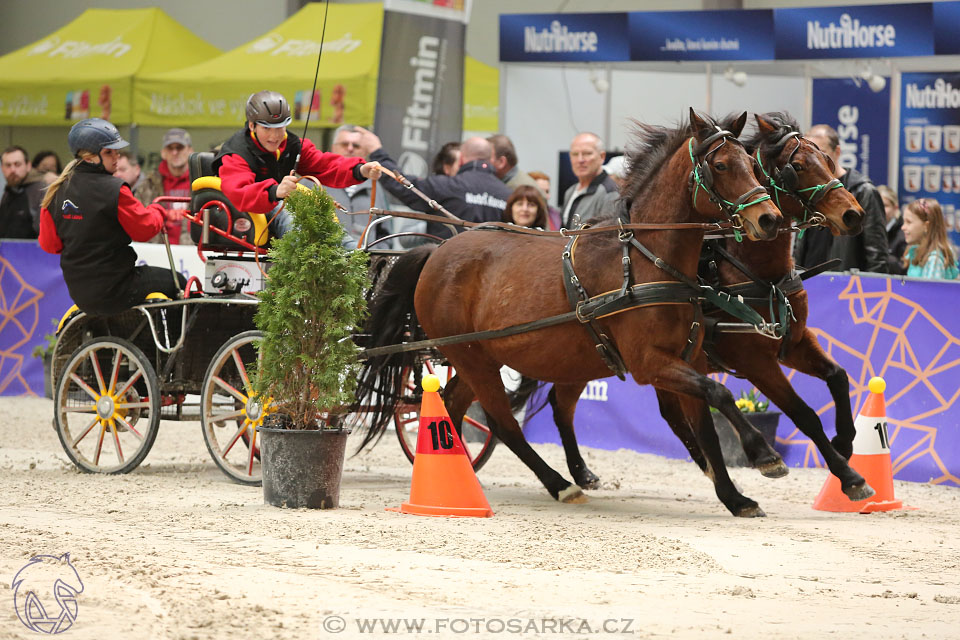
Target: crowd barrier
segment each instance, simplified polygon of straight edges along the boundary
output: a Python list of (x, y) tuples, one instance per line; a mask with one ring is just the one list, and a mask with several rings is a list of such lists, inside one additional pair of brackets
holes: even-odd
[[(824, 274), (806, 282), (810, 303), (809, 323), (824, 349), (848, 371), (851, 384), (851, 401), (856, 414), (868, 394), (867, 383), (872, 376), (883, 376), (887, 383), (888, 430), (896, 478), (960, 486), (960, 345), (960, 314), (956, 313), (956, 299), (960, 292), (960, 283), (917, 280), (868, 275)], [(0, 395), (43, 395), (42, 361), (30, 354), (71, 304), (60, 272), (58, 257), (44, 253), (35, 242), (0, 242)], [(576, 417), (577, 436), (581, 445), (606, 449), (622, 448), (680, 458), (689, 456), (661, 417), (653, 389), (611, 378), (591, 382), (581, 397)], [(812, 444), (787, 418), (781, 418), (776, 445), (790, 466), (823, 467), (823, 460)], [(829, 435), (834, 434), (834, 407), (824, 382), (787, 370), (796, 390), (820, 416)], [(524, 431), (531, 442), (560, 442), (549, 409), (529, 417)], [(174, 247), (174, 255), (179, 269), (202, 278), (202, 266), (193, 247)], [(134, 244), (142, 261), (162, 267), (168, 264), (163, 245)], [(750, 384), (724, 374), (718, 378), (737, 395)]]

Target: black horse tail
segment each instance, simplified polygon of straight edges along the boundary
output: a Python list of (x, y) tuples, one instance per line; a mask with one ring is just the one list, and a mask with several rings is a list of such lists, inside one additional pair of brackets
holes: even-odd
[[(414, 295), (420, 274), (437, 245), (423, 245), (401, 255), (389, 270), (382, 285), (377, 283), (369, 308), (369, 314), (363, 333), (368, 337), (367, 348), (401, 344), (405, 338), (415, 340), (420, 332), (414, 305)], [(361, 369), (354, 401), (349, 410), (355, 417), (355, 425), (366, 431), (357, 452), (379, 441), (393, 417), (398, 404), (405, 394), (405, 383), (413, 368), (418, 367), (419, 361), (416, 351), (408, 351), (372, 357), (366, 360)]]
[[(520, 383), (517, 389), (508, 393), (511, 409), (515, 413), (524, 408), (527, 408), (526, 419), (531, 417), (546, 407), (548, 400), (547, 394), (537, 394), (547, 383), (528, 377), (522, 375)], [(538, 397), (528, 405), (528, 403), (535, 393)]]

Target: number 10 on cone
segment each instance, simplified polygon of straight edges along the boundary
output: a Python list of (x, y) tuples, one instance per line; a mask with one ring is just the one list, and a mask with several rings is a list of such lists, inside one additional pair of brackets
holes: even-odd
[(416, 454), (466, 454), (460, 438), (447, 416), (421, 416), (419, 422), (419, 428)]

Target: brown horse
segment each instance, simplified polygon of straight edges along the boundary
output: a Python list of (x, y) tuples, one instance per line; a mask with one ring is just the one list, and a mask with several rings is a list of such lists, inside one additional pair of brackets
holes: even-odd
[[(498, 231), (478, 230), (458, 235), (436, 249), (415, 250), (402, 257), (390, 273), (372, 308), (367, 330), (376, 345), (398, 343), (410, 330), (411, 301), (421, 328), (432, 338), (512, 326), (570, 311), (561, 269), (567, 239), (544, 238)], [(722, 125), (699, 117), (691, 110), (690, 125), (673, 130), (638, 124), (644, 157), (631, 167), (630, 223), (676, 223), (715, 220), (735, 213), (749, 239), (775, 238), (783, 217), (769, 199), (754, 198), (759, 188), (752, 159), (736, 139), (746, 122), (746, 113)], [(475, 396), (493, 420), (494, 433), (531, 468), (555, 500), (584, 501), (583, 493), (549, 466), (530, 448), (512, 414), (498, 371), (504, 364), (529, 377), (554, 383), (559, 400), (572, 406), (587, 381), (611, 375), (585, 328), (568, 323), (508, 337), (445, 346), (441, 349), (463, 381), (446, 390), (446, 404), (455, 425)], [(627, 370), (638, 383), (700, 398), (746, 429), (750, 429), (728, 389), (700, 374), (682, 357), (688, 344), (699, 347), (697, 291), (684, 298), (635, 308), (598, 319), (599, 329), (619, 350)], [(695, 277), (703, 233), (701, 228), (635, 231), (637, 238), (657, 259), (656, 263), (630, 247), (629, 273), (634, 283), (668, 282)], [(622, 238), (614, 232), (580, 237), (574, 251), (578, 281), (590, 293), (617, 291), (623, 283)], [(380, 412), (373, 417), (364, 445), (378, 438), (389, 420), (389, 399), (398, 397), (401, 367), (411, 364), (409, 358), (393, 356), (368, 361), (359, 388), (379, 395)], [(712, 426), (697, 433), (698, 441), (719, 478), (726, 475), (716, 434)], [(788, 472), (779, 455), (762, 440), (755, 461), (763, 473), (776, 477)], [(758, 504), (738, 494), (720, 497), (736, 515), (756, 515)]]
[[(791, 419), (798, 428), (817, 446), (831, 472), (840, 479), (842, 490), (853, 502), (873, 496), (874, 490), (846, 462), (852, 452), (854, 428), (849, 398), (849, 384), (846, 372), (824, 352), (806, 323), (808, 308), (807, 295), (795, 273), (788, 234), (782, 234), (777, 240), (761, 245), (720, 241), (721, 246), (711, 255), (719, 285), (752, 301), (760, 312), (769, 316), (768, 294), (774, 283), (787, 288), (791, 318), (786, 318), (790, 331), (779, 341), (748, 334), (718, 333), (705, 346), (711, 371), (732, 370), (750, 381)], [(784, 114), (775, 113), (757, 117), (758, 133), (745, 142), (748, 149), (758, 149), (757, 157), (773, 188), (781, 193), (778, 201), (784, 214), (799, 219), (807, 217), (809, 195), (820, 197), (814, 204), (825, 219), (821, 222), (837, 234), (859, 231), (862, 210), (851, 193), (842, 188), (828, 188), (829, 183), (836, 184), (832, 162), (811, 142), (800, 137), (796, 122)], [(798, 396), (780, 367), (781, 363), (793, 369), (825, 380), (834, 399), (837, 413), (837, 434), (832, 443), (827, 438), (817, 413)], [(687, 415), (700, 413), (700, 420), (711, 421), (706, 407), (691, 406), (689, 399), (670, 398), (657, 391), (664, 414), (699, 466), (710, 476), (710, 468), (692, 437), (692, 433), (676, 407), (682, 403), (687, 405), (683, 412)], [(789, 177), (783, 180), (785, 166)]]
[[(823, 352), (807, 325), (807, 295), (793, 270), (789, 233), (782, 233), (775, 241), (764, 243), (739, 243), (727, 239), (707, 242), (700, 266), (714, 264), (701, 272), (715, 284), (747, 298), (769, 321), (769, 294), (774, 283), (789, 289), (789, 318), (777, 318), (788, 323), (789, 331), (779, 341), (754, 334), (716, 333), (703, 346), (710, 359), (698, 358), (697, 365), (702, 372), (730, 369), (750, 380), (816, 444), (832, 473), (840, 479), (843, 490), (853, 500), (865, 499), (874, 493), (861, 476), (847, 465), (854, 433), (846, 372)], [(834, 177), (834, 163), (811, 142), (800, 137), (796, 122), (784, 113), (757, 114), (758, 131), (744, 145), (755, 154), (761, 175), (784, 214), (803, 222), (812, 217), (838, 235), (860, 232), (863, 210), (853, 197)], [(697, 442), (697, 431), (712, 426), (712, 419), (704, 402), (657, 389), (662, 414), (703, 471), (717, 483), (721, 483)], [(832, 447), (815, 412), (797, 395), (779, 366), (778, 358), (784, 365), (826, 380), (837, 405), (837, 436)], [(588, 488), (597, 484), (599, 479), (587, 468), (578, 449), (567, 447), (567, 463), (580, 487)], [(561, 406), (552, 390), (548, 396), (563, 443), (575, 442), (570, 408)], [(759, 433), (754, 429), (737, 428), (746, 453), (751, 461), (758, 455)], [(718, 487), (718, 495), (728, 494), (729, 487)], [(736, 320), (727, 316), (718, 319), (727, 323)]]

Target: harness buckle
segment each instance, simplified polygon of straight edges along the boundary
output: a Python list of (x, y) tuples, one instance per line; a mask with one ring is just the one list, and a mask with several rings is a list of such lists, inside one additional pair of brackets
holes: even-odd
[(695, 341), (694, 335), (698, 333), (701, 327), (701, 323), (695, 320), (691, 325), (690, 334), (687, 341), (689, 345), (694, 345)]

